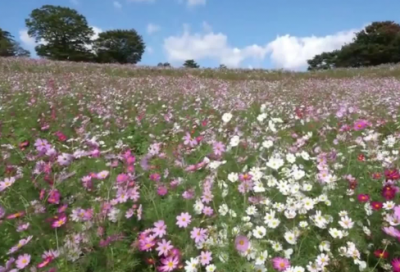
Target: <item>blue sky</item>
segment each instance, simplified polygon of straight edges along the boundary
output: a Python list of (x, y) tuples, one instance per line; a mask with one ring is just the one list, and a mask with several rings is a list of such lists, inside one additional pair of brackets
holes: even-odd
[(370, 22), (380, 20), (392, 20), (400, 22), (400, 0), (302, 0), (249, 0), (245, 1), (233, 0), (11, 0), (2, 0), (0, 4), (0, 27), (9, 31), (19, 40), (24, 47), (33, 51), (34, 43), (26, 34), (25, 21), (32, 9), (48, 4), (67, 6), (76, 9), (87, 18), (89, 25), (100, 31), (118, 28), (134, 28), (142, 35), (148, 48), (140, 64), (145, 65), (155, 65), (159, 62), (169, 61), (175, 66), (180, 66), (185, 59), (193, 58), (203, 66), (213, 67), (223, 63), (231, 67), (245, 67), (281, 68), (296, 70), (304, 69), (306, 60), (316, 54), (338, 48), (345, 43), (351, 41), (354, 31), (360, 29)]

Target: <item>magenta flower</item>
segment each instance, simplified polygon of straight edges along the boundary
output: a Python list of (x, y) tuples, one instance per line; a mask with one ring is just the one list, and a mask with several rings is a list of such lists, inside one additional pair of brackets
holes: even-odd
[(182, 197), (185, 199), (193, 199), (195, 195), (195, 193), (193, 189), (188, 189), (190, 190), (185, 190), (187, 191), (183, 192)]
[(195, 243), (201, 243), (205, 241), (207, 236), (207, 231), (206, 229), (198, 228), (195, 227), (191, 232), (191, 237), (194, 241), (195, 239)]
[(164, 221), (162, 220), (155, 222), (154, 225), (155, 227), (153, 228), (154, 234), (157, 237), (162, 238), (166, 233), (166, 226)]
[(162, 241), (157, 243), (158, 247), (156, 249), (158, 252), (158, 256), (165, 255), (163, 256), (168, 256), (168, 254), (173, 247), (171, 244), (171, 241), (166, 241), (164, 238)]
[(154, 174), (150, 174), (149, 179), (150, 177), (150, 180), (158, 182), (161, 178), (160, 174), (156, 173), (152, 173)]
[(202, 251), (200, 257), (200, 261), (203, 266), (205, 266), (209, 264), (211, 262), (212, 258), (212, 253), (208, 251)]
[(52, 189), (49, 193), (49, 195), (48, 202), (54, 204), (59, 204), (61, 194), (60, 196), (60, 194), (58, 190), (56, 189)]
[(166, 188), (164, 185), (162, 185), (158, 187), (157, 190), (157, 194), (161, 196), (165, 196), (168, 192), (167, 186)]
[(394, 259), (393, 259), (391, 263), (393, 268), (393, 272), (400, 272), (400, 258), (396, 258)]
[(31, 258), (32, 257), (28, 254), (22, 254), (24, 255), (19, 255), (16, 262), (16, 265), (18, 269), (23, 269), (27, 266), (29, 265)]
[(235, 248), (240, 252), (244, 252), (248, 250), (249, 246), (249, 240), (246, 236), (240, 235), (241, 236), (237, 236), (235, 240)]
[(354, 127), (354, 130), (358, 131), (363, 129), (367, 127), (369, 124), (369, 122), (363, 119), (359, 119), (361, 120), (357, 120), (354, 124), (353, 129)]
[(290, 261), (284, 258), (278, 257), (276, 257), (272, 259), (272, 261), (274, 269), (278, 270), (279, 271), (283, 271), (287, 269), (290, 265)]
[(186, 228), (191, 222), (191, 215), (188, 213), (182, 213), (175, 219), (177, 219), (177, 223), (176, 224), (181, 228)]
[(117, 183), (120, 184), (124, 184), (129, 180), (129, 176), (127, 174), (123, 173), (121, 174), (119, 174), (116, 179)]
[(359, 202), (365, 202), (369, 201), (370, 198), (368, 194), (359, 194), (358, 197)]
[(387, 234), (395, 238), (400, 238), (400, 231), (392, 226), (388, 227), (383, 227), (383, 231)]

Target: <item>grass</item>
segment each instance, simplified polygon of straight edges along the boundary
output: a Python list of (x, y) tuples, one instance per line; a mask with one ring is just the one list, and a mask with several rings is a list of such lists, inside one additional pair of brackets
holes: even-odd
[(234, 70), (196, 70), (137, 68), (115, 65), (84, 64), (10, 59), (0, 59), (0, 264), (23, 270), (54, 271), (295, 271), (399, 271), (396, 267), (400, 262), (399, 230), (400, 212), (398, 191), (399, 169), (399, 94), (398, 66), (305, 73)]

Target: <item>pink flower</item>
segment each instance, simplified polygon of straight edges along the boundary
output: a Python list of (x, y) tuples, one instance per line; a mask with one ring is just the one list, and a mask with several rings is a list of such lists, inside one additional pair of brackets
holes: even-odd
[(388, 227), (383, 227), (383, 231), (387, 234), (391, 236), (396, 238), (400, 238), (400, 231), (395, 228), (392, 226)]
[(276, 257), (272, 259), (272, 261), (274, 269), (275, 269), (279, 271), (283, 271), (287, 269), (290, 265), (290, 263), (287, 259), (279, 257)]
[(129, 180), (129, 176), (127, 174), (123, 173), (121, 174), (119, 174), (116, 179), (117, 183), (120, 184), (124, 184)]
[(19, 255), (17, 261), (16, 260), (16, 265), (18, 269), (23, 269), (27, 266), (29, 265), (31, 258), (32, 257), (28, 254), (22, 254), (24, 255)]
[(188, 213), (182, 213), (175, 219), (177, 219), (177, 223), (176, 224), (181, 228), (186, 228), (191, 222), (191, 215)]
[(158, 187), (157, 190), (157, 194), (161, 196), (165, 196), (166, 195), (168, 191), (167, 187), (166, 187), (163, 185), (162, 185)]
[(357, 120), (354, 124), (354, 130), (358, 131), (363, 129), (367, 127), (369, 124), (369, 122), (365, 120), (361, 119), (359, 120)]
[(194, 195), (195, 193), (193, 189), (188, 189), (190, 190), (186, 190), (182, 195), (183, 198), (186, 199), (193, 199), (194, 197)]
[(400, 219), (400, 206), (396, 206), (394, 209), (394, 215), (399, 221)]
[(59, 228), (64, 225), (67, 221), (67, 216), (64, 214), (60, 214), (60, 215), (56, 217), (53, 221), (51, 225), (54, 228)]
[(72, 155), (65, 153), (63, 153), (57, 157), (57, 161), (61, 166), (65, 166), (69, 165), (72, 161), (73, 157)]
[(195, 243), (201, 243), (205, 241), (207, 236), (207, 231), (206, 229), (198, 228), (195, 227), (191, 232), (191, 237), (194, 241), (195, 239)]
[(359, 194), (358, 197), (359, 202), (365, 202), (369, 201), (370, 198), (368, 194)]
[(213, 209), (210, 207), (206, 206), (203, 208), (203, 212), (202, 210), (203, 214), (204, 214), (208, 216), (211, 216), (213, 213)]
[(109, 171), (105, 170), (103, 171), (102, 171), (96, 174), (96, 178), (100, 180), (103, 180), (107, 178), (109, 174)]
[(190, 145), (188, 146), (193, 147), (197, 145), (198, 144), (197, 140), (192, 138), (189, 132), (186, 132), (186, 134), (183, 138), (184, 142), (184, 145)]
[(158, 247), (156, 249), (158, 252), (158, 256), (165, 255), (163, 256), (168, 256), (169, 251), (174, 247), (171, 245), (171, 241), (166, 241), (164, 238), (162, 241), (157, 243)]
[(393, 272), (400, 272), (400, 258), (396, 258), (392, 260), (391, 265), (392, 263)]
[(155, 181), (156, 181), (156, 182), (160, 180), (161, 178), (160, 174), (156, 173), (152, 173), (154, 174), (150, 174), (149, 178), (151, 179), (149, 180)]
[(241, 236), (237, 236), (235, 240), (235, 248), (240, 252), (246, 252), (249, 247), (249, 240), (246, 236), (240, 235)]
[(213, 147), (213, 151), (216, 156), (218, 156), (222, 155), (223, 152), (225, 152), (225, 147), (223, 143), (219, 142), (214, 142)]
[(54, 204), (59, 204), (60, 198), (60, 194), (58, 190), (54, 189), (50, 191), (49, 195), (48, 202)]
[(179, 262), (177, 257), (169, 257), (161, 260), (162, 266), (158, 269), (162, 272), (168, 272), (172, 271), (177, 267)]
[(212, 253), (208, 251), (202, 251), (200, 257), (200, 261), (203, 266), (205, 266), (209, 264), (211, 262), (212, 258)]
[(155, 234), (155, 236), (159, 236), (157, 237), (162, 238), (166, 233), (166, 226), (164, 221), (162, 220), (158, 221), (154, 223), (155, 228), (154, 226), (153, 230)]

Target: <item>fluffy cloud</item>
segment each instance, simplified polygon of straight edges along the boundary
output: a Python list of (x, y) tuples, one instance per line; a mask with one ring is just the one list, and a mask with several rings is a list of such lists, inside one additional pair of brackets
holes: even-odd
[(147, 26), (147, 33), (151, 35), (152, 34), (160, 30), (160, 26), (159, 26), (155, 24), (149, 23)]
[(339, 49), (345, 44), (351, 42), (354, 37), (357, 30), (353, 29), (348, 31), (341, 32), (331, 35), (320, 37), (315, 36), (303, 37), (298, 37), (289, 35), (279, 36), (274, 40), (268, 44), (267, 48), (271, 59), (276, 67), (294, 70), (304, 68), (307, 64), (307, 60), (313, 58), (314, 56), (323, 52), (327, 52)]
[(19, 33), (19, 38), (23, 45), (27, 46), (25, 47), (33, 48), (36, 44), (35, 39), (32, 37), (30, 37), (27, 30), (20, 30)]
[(115, 1), (114, 0), (113, 5), (116, 9), (121, 9), (122, 7), (121, 3), (117, 1)]
[(255, 44), (239, 48), (229, 45), (227, 36), (221, 33), (215, 33), (211, 31), (211, 27), (202, 27), (207, 30), (203, 33), (191, 33), (188, 26), (184, 26), (184, 30), (181, 35), (171, 36), (164, 40), (164, 48), (167, 58), (171, 62), (181, 62), (190, 59), (200, 60), (205, 59), (212, 59), (217, 61), (230, 67), (239, 67), (246, 60), (252, 60), (258, 63), (265, 60), (268, 56), (276, 68), (281, 68), (293, 70), (304, 69), (307, 64), (307, 60), (320, 53), (338, 49), (344, 44), (349, 42), (353, 39), (355, 30), (351, 30), (321, 37), (314, 36), (304, 37), (298, 37), (289, 35), (279, 36), (274, 40), (264, 45), (259, 45)]

